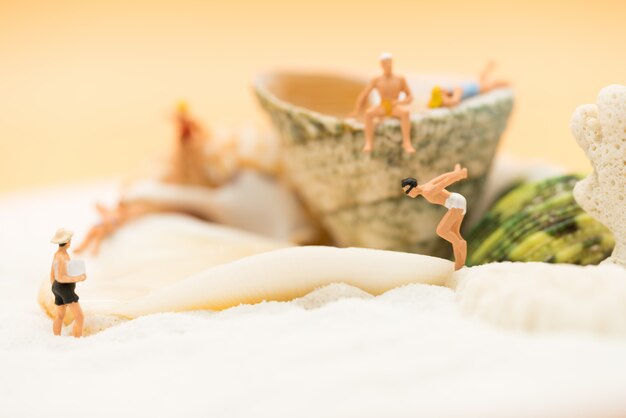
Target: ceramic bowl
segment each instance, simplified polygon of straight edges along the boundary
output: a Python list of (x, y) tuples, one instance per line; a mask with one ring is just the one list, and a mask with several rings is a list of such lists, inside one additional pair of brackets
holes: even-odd
[(457, 162), (468, 168), (470, 178), (448, 188), (464, 195), (468, 202), (468, 213), (478, 203), (501, 136), (506, 126), (513, 104), (513, 92), (508, 89), (500, 89), (469, 99), (453, 109), (425, 109), (426, 96), (435, 83), (425, 77), (407, 77), (418, 99), (411, 120), (412, 143), (417, 152), (410, 155), (402, 151), (400, 125), (397, 119), (384, 119), (377, 127), (373, 153), (363, 154), (364, 134), (362, 122), (346, 118), (367, 81), (363, 78), (333, 74), (279, 71), (259, 75), (255, 81), (255, 91), (262, 107), (267, 113), (280, 136), (282, 168), (286, 178), (337, 245), (375, 248), (444, 256), (450, 252), (450, 245), (436, 235), (435, 230), (446, 208), (429, 204), (422, 198), (412, 199), (405, 196), (400, 186), (402, 178), (414, 177), (423, 182), (451, 169)]

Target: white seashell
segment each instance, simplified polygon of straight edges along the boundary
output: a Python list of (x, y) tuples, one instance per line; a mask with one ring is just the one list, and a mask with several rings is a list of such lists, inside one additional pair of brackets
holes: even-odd
[[(104, 312), (94, 317), (94, 310), (101, 306), (114, 304), (142, 297), (161, 287), (177, 282), (212, 266), (223, 264), (246, 256), (289, 246), (286, 242), (275, 241), (255, 235), (205, 222), (182, 215), (150, 215), (130, 223), (103, 243), (98, 257), (87, 260), (88, 272), (86, 281), (78, 283), (76, 291), (86, 315), (86, 332), (105, 327), (115, 322), (116, 317)], [(45, 278), (40, 290), (39, 302), (49, 314), (54, 314), (55, 310), (49, 279)], [(66, 323), (72, 320), (69, 310)]]
[[(76, 285), (80, 301), (87, 318), (84, 332), (89, 333), (104, 328), (122, 320), (159, 312), (186, 311), (199, 309), (220, 310), (244, 303), (251, 304), (266, 301), (285, 301), (304, 296), (318, 288), (335, 283), (341, 283), (358, 288), (372, 295), (378, 295), (396, 287), (412, 283), (444, 284), (452, 276), (453, 266), (450, 261), (427, 256), (378, 250), (311, 246), (286, 248), (289, 244), (271, 240), (177, 215), (152, 215), (130, 224), (105, 243), (98, 258), (88, 262), (90, 273), (87, 280)], [(54, 312), (53, 298), (47, 277), (41, 288), (39, 301), (49, 314)]]
[(397, 287), (414, 283), (442, 285), (453, 275), (452, 262), (434, 257), (405, 253), (358, 248), (343, 248), (316, 246), (306, 246), (281, 249), (243, 258), (236, 261), (211, 268), (166, 287), (156, 289), (146, 296), (98, 308), (98, 312), (131, 318), (159, 312), (175, 312), (201, 309), (220, 310), (243, 304), (252, 304), (267, 301), (286, 301), (303, 296), (318, 288), (335, 283), (344, 283), (376, 296)]

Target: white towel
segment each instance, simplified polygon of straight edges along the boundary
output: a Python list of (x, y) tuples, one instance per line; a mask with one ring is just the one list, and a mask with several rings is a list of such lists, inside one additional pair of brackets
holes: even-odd
[(86, 270), (85, 268), (85, 264), (84, 260), (69, 260), (66, 267), (67, 267), (67, 275), (71, 277), (76, 277), (85, 274)]

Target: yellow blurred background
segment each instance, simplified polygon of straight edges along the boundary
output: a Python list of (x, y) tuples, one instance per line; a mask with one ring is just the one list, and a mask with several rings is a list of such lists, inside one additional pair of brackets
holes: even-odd
[(173, 137), (169, 114), (178, 99), (187, 99), (193, 113), (211, 127), (231, 127), (263, 124), (264, 119), (251, 94), (250, 82), (257, 71), (279, 67), (334, 69), (374, 74), (378, 72), (377, 55), (386, 49), (394, 53), (397, 73), (445, 71), (476, 74), (489, 58), (498, 61), (497, 75), (512, 80), (516, 94), (516, 108), (500, 149), (524, 158), (539, 158), (585, 172), (589, 165), (569, 134), (569, 118), (576, 105), (593, 102), (600, 88), (611, 83), (626, 84), (626, 2), (613, 0), (579, 1), (477, 1), (320, 0), (314, 1), (282, 0), (166, 1), (92, 0), (86, 1), (0, 0), (0, 191), (114, 176), (131, 171), (140, 161), (165, 149)]

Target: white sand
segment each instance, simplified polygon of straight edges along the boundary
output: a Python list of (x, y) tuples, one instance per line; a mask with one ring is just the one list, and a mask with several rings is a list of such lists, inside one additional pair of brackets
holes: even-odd
[(546, 332), (563, 331), (593, 333), (600, 335), (626, 338), (626, 268), (610, 263), (605, 263), (599, 266), (582, 266), (540, 263), (515, 263), (508, 262), (483, 265), (461, 270), (453, 278), (459, 283), (455, 288), (461, 312), (509, 329), (534, 332)]
[(221, 313), (160, 314), (143, 317), (81, 340), (52, 336), (50, 320), (35, 303), (41, 277), (47, 273), (54, 249), (47, 241), (59, 225), (76, 229), (77, 239), (95, 217), (90, 206), (97, 197), (112, 196), (113, 186), (64, 188), (63, 199), (49, 191), (0, 199), (0, 296), (0, 417), (264, 417), (621, 417), (626, 416), (626, 339), (581, 332), (533, 334), (507, 331), (461, 315), (453, 290), (417, 284), (393, 290), (377, 298), (366, 297), (359, 291), (341, 286), (327, 288), (294, 303), (271, 303), (237, 307)]

